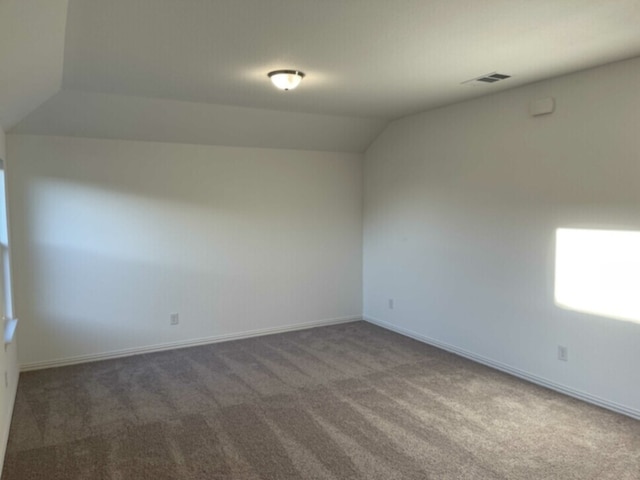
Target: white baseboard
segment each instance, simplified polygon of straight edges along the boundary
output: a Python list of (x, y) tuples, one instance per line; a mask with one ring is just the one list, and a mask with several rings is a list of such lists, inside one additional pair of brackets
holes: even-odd
[(504, 372), (536, 384), (567, 395), (627, 416), (640, 420), (640, 410), (613, 402), (557, 383), (508, 365), (440, 341), (394, 325), (372, 317), (366, 316), (362, 316), (365, 321), (433, 346), (466, 358), (476, 362)]
[(337, 318), (262, 329), (253, 330), (173, 342), (124, 349), (94, 354), (83, 355), (45, 361), (25, 363), (20, 365), (20, 371), (24, 372), (29, 371), (111, 359), (168, 350), (249, 338), (254, 337), (301, 330), (362, 320), (362, 316), (351, 316)]

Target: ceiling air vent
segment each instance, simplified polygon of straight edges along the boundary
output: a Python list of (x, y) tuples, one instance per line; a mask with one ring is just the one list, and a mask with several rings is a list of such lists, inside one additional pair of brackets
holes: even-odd
[(509, 75), (494, 72), (487, 74), (462, 82), (462, 84), (475, 85), (486, 85), (498, 82), (512, 77)]

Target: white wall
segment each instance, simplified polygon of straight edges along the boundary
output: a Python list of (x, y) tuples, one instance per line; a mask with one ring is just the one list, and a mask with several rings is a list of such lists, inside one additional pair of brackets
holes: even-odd
[[(38, 136), (8, 135), (8, 150), (12, 161), (10, 203), (15, 264), (16, 306), (21, 318), (20, 363), (27, 368), (111, 352), (250, 332), (361, 316), (362, 230), (362, 155), (288, 150), (238, 148)], [(171, 312), (180, 312), (180, 326), (169, 326)]]
[[(558, 227), (619, 228), (640, 231), (640, 96), (637, 91), (640, 80), (640, 59), (634, 59), (449, 106), (393, 122), (368, 150), (365, 158), (364, 271), (364, 317), (515, 372), (635, 415), (640, 417), (640, 384), (637, 370), (640, 363), (640, 325), (561, 309), (554, 304), (554, 237)], [(558, 107), (553, 115), (534, 117), (527, 115), (530, 100), (554, 96)], [(557, 361), (557, 345), (568, 346), (569, 362)], [(389, 309), (388, 298), (395, 299), (394, 309)]]
[[(3, 464), (11, 421), (11, 417), (16, 393), (19, 373), (17, 359), (17, 350), (15, 341), (11, 344), (0, 349), (0, 473)], [(6, 167), (7, 159), (5, 145), (5, 134), (2, 128), (0, 128), (0, 158), (4, 160)], [(5, 372), (7, 376), (8, 386), (5, 382)], [(0, 326), (4, 327), (4, 322), (0, 322)]]

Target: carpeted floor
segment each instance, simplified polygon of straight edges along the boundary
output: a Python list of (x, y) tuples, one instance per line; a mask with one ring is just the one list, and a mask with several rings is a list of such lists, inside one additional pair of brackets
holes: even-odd
[(561, 395), (360, 321), (354, 323), (22, 374), (2, 480), (112, 479), (131, 480), (192, 479), (381, 479), (580, 479), (640, 479), (640, 422)]

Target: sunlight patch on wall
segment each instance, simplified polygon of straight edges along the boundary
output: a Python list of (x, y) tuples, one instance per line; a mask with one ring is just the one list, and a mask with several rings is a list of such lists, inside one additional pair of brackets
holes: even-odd
[(560, 228), (556, 233), (555, 300), (557, 305), (572, 310), (640, 323), (640, 231), (621, 231)]
[(129, 261), (157, 264), (160, 258), (162, 265), (201, 270), (207, 265), (227, 265), (230, 260), (218, 253), (224, 245), (220, 232), (229, 231), (237, 220), (232, 213), (222, 212), (214, 206), (198, 205), (177, 199), (140, 195), (114, 190), (108, 190), (92, 185), (59, 180), (34, 180), (29, 187), (29, 199), (32, 206), (26, 221), (32, 238), (43, 248), (47, 247), (61, 251), (74, 252)]

